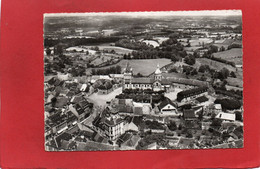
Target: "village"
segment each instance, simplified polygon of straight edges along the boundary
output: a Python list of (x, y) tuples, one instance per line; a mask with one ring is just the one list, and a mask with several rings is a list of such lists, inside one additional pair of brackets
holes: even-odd
[(230, 24), (218, 22), (211, 18), (206, 22), (187, 21), (180, 26), (177, 21), (174, 26), (162, 21), (149, 23), (138, 27), (105, 29), (96, 31), (79, 28), (65, 28), (45, 33), (44, 58), (44, 83), (45, 103), (44, 107), (45, 129), (45, 150), (51, 151), (140, 150), (169, 149), (243, 148), (243, 90), (242, 39), (241, 25), (236, 19)]

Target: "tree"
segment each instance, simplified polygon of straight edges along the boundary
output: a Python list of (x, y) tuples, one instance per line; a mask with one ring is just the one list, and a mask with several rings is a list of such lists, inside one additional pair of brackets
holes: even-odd
[(175, 122), (173, 121), (171, 121), (169, 125), (168, 123), (168, 127), (171, 131), (175, 131), (177, 128), (177, 126)]
[(225, 68), (222, 68), (220, 72), (222, 75), (223, 79), (226, 79), (229, 75), (229, 70), (228, 69), (224, 67)]
[(190, 74), (193, 75), (197, 75), (198, 73), (196, 69), (193, 69)]
[(242, 112), (238, 111), (235, 111), (236, 119), (236, 120), (241, 121), (243, 121)]
[(178, 130), (182, 130), (182, 126), (181, 123), (178, 127)]
[(232, 71), (231, 70), (230, 76), (234, 78), (236, 78), (236, 76), (234, 72)]
[(186, 136), (188, 138), (192, 138), (193, 137), (192, 132), (191, 130), (188, 130)]
[(211, 45), (209, 51), (210, 53), (214, 53), (218, 52), (218, 47), (213, 45)]
[(238, 109), (242, 106), (240, 102), (238, 100), (234, 99), (230, 99), (224, 98), (226, 99), (216, 99), (214, 103), (217, 104), (221, 104), (222, 108), (225, 110), (233, 110)]
[(99, 51), (99, 47), (97, 46), (95, 46), (94, 49), (95, 51)]
[(225, 51), (225, 47), (223, 46), (221, 46), (219, 50), (221, 51)]
[(202, 73), (203, 73), (207, 70), (206, 69), (205, 65), (202, 65), (200, 66), (198, 71)]
[(142, 77), (144, 76), (140, 73), (137, 73), (137, 77)]
[(51, 53), (51, 49), (48, 47), (47, 46), (46, 53), (48, 57)]
[(196, 64), (195, 63), (196, 61), (194, 56), (190, 55), (189, 55), (185, 57), (184, 62), (190, 65)]
[(62, 55), (63, 53), (63, 46), (61, 44), (57, 44), (59, 45), (54, 46), (54, 54), (57, 55)]
[(212, 121), (212, 122), (210, 126), (213, 127), (221, 127), (222, 124), (222, 120), (218, 119), (215, 119), (215, 117)]

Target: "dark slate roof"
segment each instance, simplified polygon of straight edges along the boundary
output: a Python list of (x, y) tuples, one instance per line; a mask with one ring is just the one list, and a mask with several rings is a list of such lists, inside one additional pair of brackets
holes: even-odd
[(122, 112), (131, 113), (133, 112), (133, 107), (129, 105), (118, 105), (118, 112)]
[(117, 143), (124, 143), (129, 140), (132, 136), (134, 134), (130, 133), (125, 133), (119, 137)]
[(110, 80), (100, 79), (96, 81), (97, 87), (98, 89), (105, 90), (111, 89), (113, 86), (112, 82)]
[(68, 102), (68, 99), (64, 97), (60, 97), (62, 98), (57, 98), (57, 100), (55, 104), (55, 107), (61, 108), (65, 106)]
[(190, 110), (184, 110), (183, 115), (185, 120), (186, 119), (191, 119), (194, 118), (192, 119), (196, 118), (195, 113), (196, 112), (192, 109), (188, 109)]
[(173, 83), (183, 84), (187, 85), (196, 86), (207, 86), (207, 82), (196, 80), (192, 79), (176, 78), (170, 77), (166, 79)]
[(161, 84), (165, 85), (169, 85), (173, 83), (169, 80), (167, 79), (162, 79), (161, 82)]
[(93, 121), (93, 125), (98, 127), (102, 129), (103, 131), (105, 127), (105, 125), (111, 126), (114, 126), (124, 121), (122, 118), (115, 118), (109, 117), (111, 113), (108, 109), (106, 109), (102, 112), (101, 116), (97, 116)]
[(184, 96), (194, 95), (200, 93), (204, 92), (202, 91), (207, 91), (208, 89), (208, 87), (196, 87), (198, 88), (194, 88), (187, 90), (182, 91), (177, 94), (180, 94)]
[(151, 78), (147, 78), (143, 77), (145, 78), (133, 78), (132, 80), (132, 84), (151, 84), (155, 81)]
[(74, 103), (78, 103), (86, 99), (82, 96), (75, 96), (73, 100), (70, 102)]
[(195, 99), (197, 100), (197, 101), (201, 103), (205, 102), (209, 100), (206, 96), (202, 96)]
[(65, 132), (55, 138), (57, 143), (60, 148), (61, 144), (61, 140), (69, 141), (71, 138), (72, 140), (72, 138), (71, 134), (69, 134)]
[(160, 110), (164, 107), (169, 104), (175, 107), (177, 106), (170, 100), (170, 99), (166, 97), (165, 100), (164, 100), (160, 103), (159, 108)]

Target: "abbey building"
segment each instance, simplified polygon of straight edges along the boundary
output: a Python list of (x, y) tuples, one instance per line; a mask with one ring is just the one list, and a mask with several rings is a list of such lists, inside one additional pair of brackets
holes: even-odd
[(133, 71), (128, 62), (124, 72), (123, 89), (150, 89), (154, 91), (164, 91), (169, 92), (167, 91), (173, 90), (173, 86), (169, 80), (165, 79), (162, 75), (162, 73), (158, 65), (156, 70), (155, 71), (153, 76), (149, 77), (133, 77)]

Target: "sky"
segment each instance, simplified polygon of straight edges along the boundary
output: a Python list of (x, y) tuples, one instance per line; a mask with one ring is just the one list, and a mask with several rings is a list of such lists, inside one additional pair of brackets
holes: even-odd
[(154, 16), (158, 17), (169, 16), (229, 16), (233, 15), (240, 16), (242, 15), (242, 11), (240, 10), (206, 10), (202, 11), (173, 11), (155, 12), (113, 12), (87, 13), (59, 13), (53, 14), (55, 13), (49, 14), (44, 14), (44, 16), (86, 16), (90, 16), (115, 15), (122, 15), (134, 17), (149, 17)]

